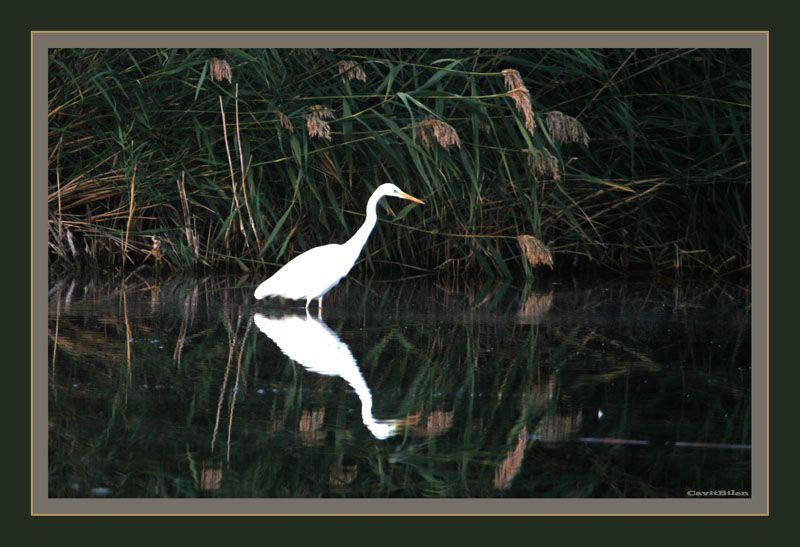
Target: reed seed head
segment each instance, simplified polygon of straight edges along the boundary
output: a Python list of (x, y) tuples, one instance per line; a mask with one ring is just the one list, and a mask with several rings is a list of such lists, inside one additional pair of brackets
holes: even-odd
[(353, 61), (347, 60), (341, 60), (337, 64), (339, 74), (343, 81), (350, 80), (358, 80), (364, 82), (367, 80), (366, 74), (359, 64)]
[(209, 59), (209, 62), (212, 81), (213, 80), (218, 82), (226, 79), (229, 83), (232, 83), (232, 71), (230, 65), (226, 60), (213, 57)]
[(523, 114), (525, 127), (530, 133), (534, 132), (536, 125), (535, 117), (530, 96), (530, 92), (524, 83), (518, 71), (514, 69), (505, 69), (501, 71), (504, 76), (504, 81), (507, 91), (507, 95), (511, 97), (515, 104), (517, 109)]
[(547, 246), (534, 236), (524, 234), (520, 234), (516, 238), (520, 246), (523, 253), (526, 257), (531, 266), (535, 267), (541, 265), (549, 266), (552, 270), (553, 264), (553, 259), (551, 251)]
[(545, 122), (548, 131), (553, 138), (561, 143), (573, 143), (578, 142), (588, 147), (589, 142), (589, 137), (583, 125), (577, 119), (557, 111), (550, 111), (545, 114)]
[(560, 161), (546, 148), (536, 148), (533, 150), (525, 150), (528, 154), (528, 164), (537, 179), (544, 178), (557, 181), (561, 179)]
[(504, 77), (504, 82), (507, 90), (511, 91), (517, 89), (524, 89), (527, 93), (528, 91), (521, 76), (517, 70), (508, 68), (501, 71)]
[(282, 111), (276, 110), (275, 112), (278, 118), (280, 125), (285, 129), (291, 133), (294, 133), (294, 127), (291, 121)]
[(448, 149), (453, 146), (461, 147), (461, 142), (455, 129), (447, 123), (432, 117), (427, 117), (417, 122), (416, 129), (417, 134), (424, 146), (430, 150), (433, 146), (432, 139), (435, 139), (443, 148)]
[(332, 119), (334, 115), (333, 111), (326, 107), (321, 105), (312, 105), (304, 115), (308, 131), (309, 137), (318, 137), (331, 141), (331, 129), (329, 124), (325, 119)]

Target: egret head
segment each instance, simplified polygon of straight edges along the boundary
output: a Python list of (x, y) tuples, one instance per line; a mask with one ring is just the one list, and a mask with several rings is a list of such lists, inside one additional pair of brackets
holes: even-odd
[(421, 200), (404, 192), (394, 184), (390, 183), (386, 183), (381, 185), (376, 189), (375, 194), (382, 196), (396, 197), (409, 200), (424, 205), (424, 201)]

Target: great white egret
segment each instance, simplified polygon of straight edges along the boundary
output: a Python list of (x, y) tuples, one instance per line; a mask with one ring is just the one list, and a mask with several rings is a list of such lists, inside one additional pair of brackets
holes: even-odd
[(367, 241), (377, 221), (376, 203), (384, 196), (396, 197), (423, 204), (423, 201), (404, 192), (393, 183), (386, 183), (379, 186), (369, 198), (366, 208), (366, 219), (362, 225), (348, 241), (342, 244), (330, 244), (316, 247), (302, 253), (291, 260), (256, 288), (254, 295), (256, 299), (278, 296), (290, 299), (306, 299), (306, 311), (312, 299), (318, 299), (318, 313), (321, 314), (323, 296), (341, 280), (350, 271)]

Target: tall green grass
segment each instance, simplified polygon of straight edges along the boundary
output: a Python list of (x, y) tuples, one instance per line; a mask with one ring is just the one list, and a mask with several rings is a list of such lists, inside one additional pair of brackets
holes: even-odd
[[(428, 202), (426, 207), (388, 203), (367, 251), (365, 273), (394, 269), (502, 277), (530, 274), (533, 268), (516, 237), (532, 235), (553, 252), (555, 269), (595, 266), (617, 270), (747, 272), (750, 262), (750, 60), (748, 50), (409, 49), (331, 50), (322, 49), (204, 50), (163, 49), (51, 50), (49, 64), (49, 216), (51, 264), (63, 268), (268, 271), (309, 247), (347, 239), (361, 223), (368, 195), (387, 180)], [(229, 64), (232, 80), (221, 79), (209, 62), (213, 57)], [(505, 69), (517, 70), (525, 88), (509, 89)], [(516, 101), (528, 89), (533, 117)]]

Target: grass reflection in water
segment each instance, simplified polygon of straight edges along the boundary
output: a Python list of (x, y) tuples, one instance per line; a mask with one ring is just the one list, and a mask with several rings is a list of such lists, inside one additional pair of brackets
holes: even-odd
[[(249, 280), (235, 287), (220, 279), (112, 284), (71, 280), (53, 283), (50, 294), (49, 496), (182, 497), (674, 497), (691, 490), (730, 489), (750, 491), (750, 294), (727, 286), (589, 285), (577, 288), (488, 286), (475, 290), (438, 285), (426, 280), (366, 286), (347, 280), (329, 299), (322, 322), (286, 305), (254, 305)], [(303, 362), (321, 346), (316, 362)]]

